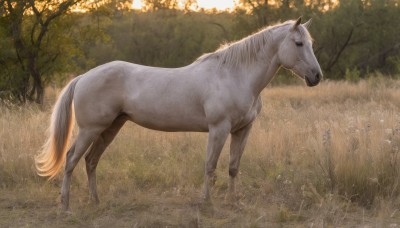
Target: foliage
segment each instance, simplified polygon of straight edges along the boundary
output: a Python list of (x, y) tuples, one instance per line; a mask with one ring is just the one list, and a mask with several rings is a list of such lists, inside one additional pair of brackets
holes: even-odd
[[(2, 14), (0, 19), (1, 31), (0, 37), (6, 41), (1, 45), (10, 44), (8, 55), (3, 55), (1, 64), (5, 70), (0, 74), (6, 78), (1, 80), (7, 82), (2, 84), (6, 88), (0, 88), (0, 90), (8, 90), (24, 103), (27, 100), (34, 100), (38, 103), (43, 103), (44, 93), (44, 83), (46, 75), (52, 75), (56, 70), (60, 70), (57, 66), (63, 65), (57, 63), (59, 56), (69, 49), (68, 36), (65, 36), (65, 30), (71, 27), (68, 14), (64, 17), (69, 7), (79, 2), (74, 0), (62, 1), (35, 1), (31, 0), (25, 1), (4, 0), (0, 2), (0, 6), (2, 6)], [(59, 19), (64, 19), (62, 26)], [(20, 68), (16, 71), (12, 68)], [(7, 69), (9, 66), (12, 70)]]
[(106, 33), (110, 36), (110, 42), (106, 43), (98, 43), (90, 48), (90, 54), (96, 62), (97, 65), (117, 59), (147, 65), (167, 67), (179, 67), (191, 63), (203, 53), (209, 52), (215, 50), (223, 40), (227, 40), (230, 33), (227, 29), (229, 21), (229, 17), (225, 14), (210, 15), (200, 14), (186, 15), (182, 11), (172, 10), (160, 10), (150, 13), (148, 12), (144, 13), (128, 12), (117, 19), (112, 20), (112, 24), (106, 29)]
[[(27, 101), (34, 101), (37, 103), (43, 103), (44, 93), (44, 86), (50, 82), (54, 81), (54, 75), (59, 75), (68, 72), (74, 72), (76, 61), (81, 54), (80, 35), (80, 30), (85, 28), (75, 26), (80, 18), (68, 12), (72, 7), (80, 2), (79, 0), (51, 1), (36, 1), (30, 0), (24, 1), (4, 0), (0, 2), (1, 9), (0, 28), (1, 47), (4, 51), (0, 55), (0, 91), (9, 99), (14, 99), (23, 103)], [(98, 7), (95, 11), (101, 11), (102, 7)]]
[[(190, 6), (197, 2), (193, 0), (187, 1), (182, 8), (177, 0), (147, 0), (147, 11), (130, 10), (129, 1), (119, 0), (96, 1), (92, 3), (85, 1), (75, 1), (78, 7), (86, 9), (86, 13), (74, 13), (68, 11), (55, 19), (44, 28), (43, 23), (57, 8), (56, 1), (45, 1), (56, 5), (52, 8), (39, 8), (41, 1), (36, 1), (39, 13), (32, 12), (32, 1), (20, 1), (21, 9), (12, 17), (5, 6), (8, 1), (2, 0), (0, 5), (5, 7), (0, 9), (0, 70), (0, 97), (17, 100), (35, 99), (36, 89), (54, 82), (59, 83), (66, 79), (86, 71), (95, 66), (117, 59), (147, 65), (165, 67), (177, 67), (189, 64), (204, 53), (214, 51), (222, 43), (240, 39), (266, 26), (301, 16), (305, 19), (313, 18), (313, 22), (310, 31), (314, 39), (314, 50), (326, 78), (333, 79), (347, 79), (356, 80), (353, 76), (364, 78), (371, 72), (378, 71), (385, 75), (394, 75), (400, 73), (400, 44), (398, 38), (400, 34), (400, 3), (395, 0), (283, 0), (279, 1), (257, 0), (241, 0), (234, 12), (201, 11), (195, 12), (190, 10)], [(19, 25), (20, 36), (16, 36), (13, 27)], [(40, 80), (32, 76), (38, 74)], [(35, 56), (34, 61), (28, 56)], [(41, 32), (44, 36), (39, 40)]]
[(353, 82), (358, 82), (360, 79), (360, 73), (358, 69), (346, 69), (345, 75), (345, 79), (348, 81)]

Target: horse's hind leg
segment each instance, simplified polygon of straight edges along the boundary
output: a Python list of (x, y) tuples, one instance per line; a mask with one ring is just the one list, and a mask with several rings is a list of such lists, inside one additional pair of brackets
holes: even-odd
[(69, 195), (71, 176), (74, 169), (80, 159), (85, 152), (92, 143), (95, 138), (97, 138), (98, 134), (96, 131), (93, 131), (84, 129), (80, 129), (77, 138), (75, 142), (68, 152), (67, 155), (65, 169), (63, 184), (61, 190), (61, 196), (62, 210), (65, 211), (69, 210)]
[(100, 158), (103, 153), (107, 147), (113, 140), (119, 131), (126, 121), (128, 119), (122, 115), (115, 119), (110, 127), (103, 131), (92, 146), (90, 150), (85, 157), (86, 165), (86, 169), (88, 178), (89, 186), (90, 201), (94, 201), (95, 203), (99, 203), (99, 200), (97, 192), (96, 179), (96, 168)]

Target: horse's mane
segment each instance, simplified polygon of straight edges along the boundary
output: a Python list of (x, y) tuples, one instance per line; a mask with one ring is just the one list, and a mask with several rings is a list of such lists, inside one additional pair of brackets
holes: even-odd
[(214, 52), (205, 54), (198, 58), (196, 61), (204, 61), (213, 58), (217, 59), (219, 62), (219, 66), (225, 65), (232, 67), (237, 66), (239, 63), (249, 65), (257, 56), (261, 48), (266, 44), (270, 43), (272, 38), (272, 31), (284, 28), (285, 26), (292, 25), (295, 21), (286, 21), (284, 23), (266, 27), (257, 32), (242, 39), (241, 40), (223, 44), (221, 47)]

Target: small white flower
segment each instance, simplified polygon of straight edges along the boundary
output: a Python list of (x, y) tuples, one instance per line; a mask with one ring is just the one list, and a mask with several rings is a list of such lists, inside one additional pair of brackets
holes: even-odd
[(389, 135), (393, 134), (393, 130), (389, 128), (387, 129), (385, 129), (384, 132)]

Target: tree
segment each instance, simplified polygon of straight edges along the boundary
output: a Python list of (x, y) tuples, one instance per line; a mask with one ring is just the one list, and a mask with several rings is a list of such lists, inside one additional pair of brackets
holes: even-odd
[(317, 58), (320, 62), (321, 66), (328, 77), (339, 79), (343, 79), (344, 75), (347, 70), (357, 70), (363, 76), (371, 72), (378, 71), (388, 74), (395, 74), (399, 72), (396, 69), (400, 62), (397, 57), (400, 53), (400, 43), (398, 39), (400, 32), (400, 27), (398, 23), (392, 23), (399, 19), (400, 8), (395, 2), (388, 0), (372, 0), (368, 1), (358, 0), (340, 0), (335, 7), (325, 12), (321, 12), (314, 21), (311, 31), (316, 41), (314, 46)]
[(155, 11), (165, 9), (176, 9), (178, 6), (178, 0), (145, 0), (144, 2), (146, 6), (147, 9), (154, 12)]
[(116, 20), (115, 18), (105, 31), (111, 40), (108, 43), (100, 42), (90, 45), (89, 49), (90, 55), (95, 61), (95, 65), (102, 64), (116, 59), (146, 65), (165, 67), (179, 67), (189, 64), (204, 53), (214, 51), (221, 43), (232, 39), (229, 35), (232, 22), (232, 17), (229, 13), (209, 14), (198, 12), (186, 13), (178, 10), (170, 9), (162, 9), (152, 12), (143, 12), (139, 13), (135, 12), (125, 13)]
[(69, 0), (61, 1), (41, 0), (37, 1), (31, 0), (20, 1), (12, 0), (2, 0), (0, 3), (2, 16), (0, 25), (6, 32), (5, 38), (11, 39), (14, 50), (15, 58), (10, 57), (0, 63), (1, 65), (9, 65), (18, 64), (20, 69), (13, 75), (9, 75), (13, 73), (8, 70), (8, 79), (11, 83), (13, 87), (13, 91), (20, 101), (24, 102), (31, 100), (42, 105), (44, 96), (44, 82), (43, 75), (53, 68), (55, 62), (62, 53), (62, 49), (57, 50), (53, 44), (60, 35), (64, 33), (66, 28), (57, 29), (56, 25), (59, 18), (67, 13), (71, 6), (78, 4), (79, 0)]
[(266, 25), (270, 23), (269, 18), (271, 18), (271, 16), (269, 12), (271, 7), (269, 1), (267, 0), (241, 0), (238, 2), (239, 6), (247, 11), (250, 11), (257, 19), (257, 27), (261, 27)]

